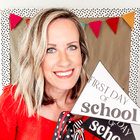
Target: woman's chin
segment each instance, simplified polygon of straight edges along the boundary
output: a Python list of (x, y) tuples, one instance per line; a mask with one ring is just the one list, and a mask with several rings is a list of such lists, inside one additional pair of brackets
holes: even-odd
[(58, 89), (65, 90), (69, 90), (73, 88), (75, 84), (67, 84), (59, 85), (58, 83), (57, 87)]

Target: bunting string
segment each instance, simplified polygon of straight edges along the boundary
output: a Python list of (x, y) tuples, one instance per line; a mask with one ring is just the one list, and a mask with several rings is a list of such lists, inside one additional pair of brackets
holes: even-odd
[[(81, 24), (84, 30), (86, 26), (89, 26), (96, 38), (100, 37), (99, 36), (103, 21), (104, 22), (106, 22), (109, 27), (113, 32), (115, 35), (117, 32), (119, 21), (119, 19), (122, 18), (128, 25), (128, 27), (129, 25), (132, 30), (134, 25), (134, 20), (135, 12), (130, 12), (128, 13), (127, 13), (123, 15), (121, 16), (123, 17), (112, 17), (108, 18), (104, 21), (105, 20), (92, 21), (88, 23), (81, 22)], [(12, 30), (21, 22), (23, 18), (19, 16), (14, 14), (10, 14), (9, 16), (10, 26), (10, 30)], [(28, 27), (30, 20), (30, 18), (26, 18), (26, 20), (25, 20)], [(1, 10), (0, 10), (1, 12), (3, 11)]]
[[(115, 35), (117, 32), (119, 21), (120, 18), (124, 19), (127, 24), (128, 24), (131, 29), (132, 30), (134, 26), (134, 20), (135, 12), (130, 12), (126, 14), (125, 14), (121, 17), (112, 17), (105, 20), (101, 20), (90, 22), (87, 24), (89, 26), (96, 38), (98, 38), (100, 33), (102, 23), (104, 22), (108, 23), (107, 24), (113, 32)], [(84, 28), (86, 25), (86, 23), (81, 23), (81, 24)]]

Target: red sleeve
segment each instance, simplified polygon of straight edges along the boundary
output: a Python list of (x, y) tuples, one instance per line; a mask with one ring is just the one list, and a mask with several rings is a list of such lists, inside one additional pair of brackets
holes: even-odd
[(0, 140), (15, 140), (16, 130), (17, 122), (15, 110), (15, 101), (13, 97), (14, 87), (15, 86), (9, 85), (4, 88), (3, 93), (0, 97)]
[(99, 138), (85, 130), (84, 129), (85, 140), (100, 140), (100, 138)]

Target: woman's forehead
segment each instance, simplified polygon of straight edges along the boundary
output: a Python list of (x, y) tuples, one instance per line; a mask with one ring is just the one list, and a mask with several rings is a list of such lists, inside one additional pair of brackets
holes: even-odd
[(79, 40), (79, 33), (77, 27), (73, 21), (69, 19), (68, 19), (61, 18), (57, 19), (50, 23), (49, 27), (48, 25), (47, 35), (48, 41), (60, 40), (63, 41), (61, 40), (65, 41), (63, 40), (75, 41)]

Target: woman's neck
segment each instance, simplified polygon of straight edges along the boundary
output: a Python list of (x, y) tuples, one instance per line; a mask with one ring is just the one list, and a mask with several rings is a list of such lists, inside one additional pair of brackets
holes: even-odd
[(52, 120), (57, 121), (57, 120), (59, 116), (62, 111), (71, 111), (71, 109), (72, 109), (74, 105), (76, 100), (71, 99), (70, 96), (71, 90), (61, 90), (47, 86), (46, 88), (45, 86), (45, 92), (50, 98), (50, 96), (56, 101), (52, 104), (46, 105), (44, 107), (44, 104), (41, 108), (40, 112), (40, 116), (42, 116), (48, 119)]
[(58, 107), (61, 107), (67, 104), (69, 104), (69, 102), (71, 102), (70, 96), (71, 92), (71, 90), (62, 90), (48, 85), (46, 86), (45, 87), (45, 92), (47, 95), (55, 100), (56, 105), (58, 105)]

